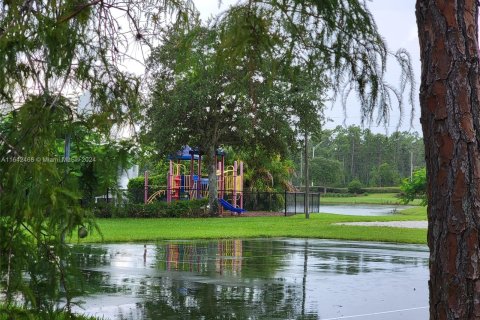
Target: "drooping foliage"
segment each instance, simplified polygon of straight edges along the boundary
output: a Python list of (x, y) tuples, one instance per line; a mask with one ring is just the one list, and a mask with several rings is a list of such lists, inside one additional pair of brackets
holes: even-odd
[(53, 314), (61, 298), (67, 315), (71, 313), (72, 300), (80, 289), (74, 262), (65, 240), (73, 232), (81, 231), (78, 235), (85, 235), (86, 228), (93, 228), (91, 213), (79, 205), (87, 193), (86, 189), (100, 189), (113, 182), (112, 173), (126, 157), (116, 154), (119, 148), (112, 146), (103, 147), (97, 143), (111, 144), (110, 136), (111, 128), (135, 121), (139, 114), (139, 80), (122, 65), (127, 55), (144, 44), (167, 10), (166, 1), (74, 1), (70, 0), (48, 1), (9, 0), (0, 3), (0, 272), (0, 288), (7, 307), (19, 302), (37, 314)]
[[(392, 108), (399, 107), (403, 115), (405, 94), (410, 108), (411, 120), (414, 115), (414, 80), (409, 53), (401, 48), (396, 52), (390, 52), (385, 42), (379, 33), (374, 20), (365, 2), (356, 0), (324, 1), (273, 0), (267, 1), (244, 1), (218, 18), (216, 22), (222, 29), (225, 38), (230, 40), (224, 42), (223, 52), (249, 57), (245, 62), (247, 66), (252, 66), (263, 57), (263, 51), (256, 48), (267, 48), (269, 53), (280, 58), (284, 65), (305, 65), (311, 70), (318, 70), (322, 76), (328, 75), (335, 95), (340, 97), (345, 108), (348, 96), (352, 93), (357, 94), (362, 114), (362, 124), (371, 122), (384, 123), (389, 122), (389, 113)], [(398, 87), (388, 83), (384, 79), (388, 56), (394, 57), (401, 69), (401, 78)]]
[[(67, 285), (69, 277), (74, 275), (71, 263), (67, 263), (69, 256), (67, 248), (63, 243), (65, 236), (77, 228), (89, 222), (89, 212), (76, 205), (81, 197), (76, 181), (76, 177), (67, 172), (66, 163), (59, 163), (61, 157), (56, 153), (54, 142), (64, 127), (58, 124), (63, 117), (61, 107), (56, 108), (56, 112), (39, 106), (38, 102), (43, 97), (31, 97), (15, 114), (9, 127), (10, 134), (2, 136), (17, 147), (15, 149), (3, 148), (0, 165), (2, 194), (0, 200), (1, 219), (0, 230), (2, 236), (0, 244), (2, 281), (2, 288), (6, 293), (7, 302), (14, 301), (17, 294), (22, 294), (27, 306), (53, 312), (54, 302), (61, 297), (58, 289), (61, 284), (68, 288), (66, 299), (70, 301), (74, 296), (77, 288)], [(39, 126), (38, 123), (57, 124), (51, 127)], [(25, 274), (29, 275), (29, 280), (23, 278)], [(36, 118), (31, 118), (34, 113)]]

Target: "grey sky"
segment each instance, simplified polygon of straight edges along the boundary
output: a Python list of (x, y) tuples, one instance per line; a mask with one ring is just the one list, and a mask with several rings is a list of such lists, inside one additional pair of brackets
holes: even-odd
[[(411, 55), (417, 85), (415, 94), (416, 100), (416, 111), (412, 125), (410, 129), (410, 114), (405, 112), (400, 130), (407, 130), (421, 131), (419, 120), (418, 90), (420, 73), (420, 67), (418, 41), (415, 16), (415, 0), (374, 0), (366, 2), (375, 19), (380, 32), (385, 39), (391, 51), (395, 51), (399, 48), (405, 48)], [(327, 124), (328, 129), (344, 123), (348, 125), (355, 124), (360, 125), (360, 116), (358, 102), (353, 94), (348, 100), (347, 113), (346, 119), (343, 110), (337, 102), (331, 109), (329, 105), (326, 116), (334, 121)], [(226, 0), (222, 1), (222, 6), (218, 8), (218, 0), (195, 0), (194, 2), (201, 13), (202, 19), (206, 19), (210, 16), (226, 9), (230, 4), (238, 2), (233, 0)], [(398, 84), (400, 74), (397, 66), (390, 60), (387, 80), (394, 85)], [(392, 110), (391, 114), (390, 123), (387, 128), (389, 133), (393, 132), (397, 127), (400, 115), (399, 110)], [(385, 133), (385, 128), (381, 125), (371, 124), (370, 127), (375, 132)], [(406, 106), (407, 112), (410, 106)]]

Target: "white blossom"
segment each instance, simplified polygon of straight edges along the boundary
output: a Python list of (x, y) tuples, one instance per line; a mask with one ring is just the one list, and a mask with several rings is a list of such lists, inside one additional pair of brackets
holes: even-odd
[(256, 72), (252, 77), (252, 81), (255, 82), (263, 83), (265, 79), (259, 72)]

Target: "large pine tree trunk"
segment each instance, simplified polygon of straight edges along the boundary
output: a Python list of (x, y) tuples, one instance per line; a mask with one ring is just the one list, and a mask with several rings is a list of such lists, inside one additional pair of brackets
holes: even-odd
[(479, 150), (480, 134), (478, 48), (477, 32), (478, 28), (478, 12), (476, 0), (417, 0), (416, 10), (420, 44), (422, 68), (420, 93), (421, 117), (426, 153), (428, 185), (428, 243), (430, 250), (430, 319), (480, 319), (480, 261), (479, 242), (480, 212), (480, 159)]

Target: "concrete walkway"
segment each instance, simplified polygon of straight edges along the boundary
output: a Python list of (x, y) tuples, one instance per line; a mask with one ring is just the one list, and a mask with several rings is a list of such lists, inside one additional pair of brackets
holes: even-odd
[(408, 228), (423, 229), (427, 229), (428, 225), (428, 221), (391, 221), (387, 222), (357, 222), (341, 223), (337, 223), (337, 225), (341, 225), (362, 226), (376, 226), (387, 227)]

